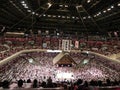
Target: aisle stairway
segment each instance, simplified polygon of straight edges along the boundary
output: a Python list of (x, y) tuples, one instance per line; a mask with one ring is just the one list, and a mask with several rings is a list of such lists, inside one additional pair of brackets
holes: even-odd
[(118, 54), (112, 54), (110, 57), (109, 55), (110, 58), (120, 60), (120, 53), (116, 53)]

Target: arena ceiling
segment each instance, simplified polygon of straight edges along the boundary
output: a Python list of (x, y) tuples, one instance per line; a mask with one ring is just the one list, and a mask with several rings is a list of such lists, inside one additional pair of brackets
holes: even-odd
[(77, 33), (86, 32), (102, 32), (115, 31), (120, 29), (120, 1), (118, 0), (0, 0), (0, 25), (4, 33), (3, 27), (5, 27), (5, 31), (19, 31), (28, 32), (31, 30), (36, 33), (40, 30), (44, 31), (45, 30), (50, 30), (50, 32), (54, 32), (56, 30), (61, 32), (70, 33), (74, 33), (79, 32)]

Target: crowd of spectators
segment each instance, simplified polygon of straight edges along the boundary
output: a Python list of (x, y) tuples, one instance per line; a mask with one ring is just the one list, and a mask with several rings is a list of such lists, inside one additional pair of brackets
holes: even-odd
[[(32, 81), (37, 78), (40, 81), (42, 81), (49, 77), (51, 77), (53, 81), (65, 81), (63, 80), (73, 81), (79, 78), (83, 79), (87, 81), (91, 81), (92, 79), (96, 80), (100, 80), (99, 79), (103, 81), (108, 78), (113, 81), (116, 79), (117, 80), (119, 80), (120, 78), (120, 71), (118, 67), (120, 67), (120, 64), (116, 64), (114, 61), (111, 65), (111, 62), (107, 60), (102, 59), (100, 62), (100, 59), (97, 57), (91, 59), (89, 56), (90, 55), (85, 55), (80, 53), (76, 53), (79, 54), (77, 58), (76, 55), (77, 54), (71, 53), (70, 54), (73, 59), (73, 60), (78, 64), (72, 67), (58, 67), (58, 65), (53, 65), (53, 58), (59, 53), (54, 53), (40, 52), (36, 52), (32, 53), (26, 53), (25, 55), (17, 57), (16, 59), (11, 61), (5, 65), (1, 67), (1, 71), (0, 76), (1, 74), (1, 80), (8, 79), (15, 81), (22, 79), (26, 81), (27, 79), (31, 79)], [(62, 73), (66, 73), (64, 72), (69, 73), (73, 73), (73, 74), (71, 78), (59, 78), (58, 79), (57, 74)], [(88, 60), (88, 63), (83, 64), (84, 60)], [(30, 64), (29, 59), (33, 59), (33, 63), (31, 63)], [(98, 64), (99, 62), (99, 66)]]
[[(103, 85), (108, 85), (106, 82), (106, 79), (109, 79), (111, 83), (110, 85), (119, 85), (120, 75), (120, 68), (120, 64), (105, 59), (97, 56), (91, 57), (93, 55), (84, 54), (76, 52), (77, 53), (70, 52), (69, 54), (72, 58), (77, 64), (78, 65), (74, 65), (71, 67), (60, 67), (56, 64), (57, 65), (53, 65), (53, 59), (58, 53), (39, 52), (35, 52), (31, 53), (26, 53), (23, 55), (19, 56), (13, 60), (0, 67), (0, 80), (1, 82), (7, 80), (11, 82), (17, 82), (20, 80), (26, 82), (29, 80), (32, 82), (34, 82), (33, 87), (39, 87), (35, 84), (39, 82), (41, 86), (42, 85), (46, 87), (47, 78), (52, 79), (52, 83), (64, 82), (71, 83), (71, 87), (72, 85), (72, 84), (77, 86), (78, 89), (80, 84), (81, 83), (77, 84), (81, 81), (76, 81), (80, 78), (81, 80), (82, 84), (83, 82), (82, 80), (87, 81), (83, 83), (85, 84), (84, 85), (90, 84), (89, 85), (101, 86), (99, 85), (105, 86)], [(42, 48), (48, 49), (52, 48), (53, 49), (59, 49), (58, 44), (59, 41), (58, 38), (54, 38), (50, 39), (48, 36), (48, 38), (36, 38), (36, 41), (33, 40), (35, 39), (22, 38), (14, 39), (16, 38), (8, 39), (4, 39), (1, 44), (6, 44), (9, 46), (9, 50), (5, 50), (7, 51), (3, 53), (0, 53), (0, 58), (1, 60), (7, 57), (12, 55), (17, 52), (21, 50), (28, 49), (44, 49)], [(115, 43), (108, 43), (107, 45), (103, 47), (103, 45), (102, 47), (103, 42), (101, 42), (102, 44), (94, 44), (94, 48), (93, 49), (92, 44), (87, 44), (85, 40), (86, 45), (80, 49), (83, 50), (90, 50), (101, 54), (108, 55), (119, 53), (119, 48), (117, 44)], [(73, 74), (71, 78), (59, 78), (58, 79), (57, 74), (62, 73), (66, 73), (71, 73)], [(49, 43), (49, 47), (43, 47), (42, 42), (43, 44), (45, 42)], [(30, 63), (29, 60), (29, 59), (33, 59), (34, 63)], [(56, 44), (53, 46), (49, 40)], [(84, 60), (86, 60), (89, 62), (85, 63), (84, 64)], [(56, 86), (56, 84), (54, 85), (49, 85), (52, 86)], [(45, 39), (43, 43), (43, 40), (41, 39)], [(19, 85), (17, 85), (20, 87), (23, 87)], [(71, 89), (74, 90), (78, 90), (76, 89)], [(93, 41), (97, 43), (99, 42)], [(8, 82), (3, 82), (6, 83)]]

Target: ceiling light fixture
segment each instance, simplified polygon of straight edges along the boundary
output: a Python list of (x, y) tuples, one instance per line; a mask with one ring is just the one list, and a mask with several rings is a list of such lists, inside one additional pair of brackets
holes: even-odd
[(56, 17), (56, 15), (53, 15), (53, 17)]
[(47, 3), (49, 8), (50, 7), (51, 7), (52, 4), (51, 3)]
[(31, 12), (31, 10), (27, 10), (27, 12)]
[(47, 15), (43, 14), (44, 17)]
[(112, 8), (114, 8), (113, 4), (111, 7)]
[(83, 17), (83, 19), (86, 19), (86, 17)]
[(21, 1), (22, 4), (26, 3), (24, 2), (26, 1)]
[(63, 7), (63, 5), (58, 5), (61, 7)]
[(98, 14), (95, 16), (99, 16), (99, 12)]
[(76, 17), (73, 16), (72, 18), (74, 19)]
[(22, 4), (24, 7), (27, 6), (25, 3)]
[(51, 15), (48, 15), (48, 17), (51, 17)]
[(26, 5), (25, 1), (22, 1), (21, 3), (23, 7), (24, 5), (24, 8), (28, 9), (29, 8), (27, 4)]
[(100, 15), (101, 15), (101, 12), (97, 13)]
[(120, 3), (118, 3), (118, 6), (120, 6)]
[(62, 18), (65, 18), (65, 16), (62, 16)]
[(37, 16), (40, 14), (36, 13)]
[(96, 17), (96, 15), (93, 16)]
[(92, 0), (87, 0), (87, 3), (90, 3), (91, 1)]
[(71, 16), (67, 16), (68, 20), (70, 17)]
[(40, 18), (42, 15), (39, 15)]
[(62, 16), (58, 15), (59, 18)]
[(28, 6), (23, 7), (27, 9), (28, 9)]
[(106, 9), (109, 11), (112, 9), (110, 8)]
[(88, 18), (91, 18), (91, 16), (88, 16)]
[(69, 5), (65, 5), (66, 9), (68, 6)]
[(33, 16), (35, 13), (36, 12), (32, 12)]
[(106, 13), (106, 10), (104, 10), (103, 13)]
[(76, 19), (79, 19), (79, 17), (76, 17)]

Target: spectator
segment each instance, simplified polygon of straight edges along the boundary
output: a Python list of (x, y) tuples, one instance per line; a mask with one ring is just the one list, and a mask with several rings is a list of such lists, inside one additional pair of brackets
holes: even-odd
[(2, 83), (2, 87), (5, 88), (9, 88), (10, 82), (8, 80), (4, 80)]
[(27, 83), (31, 83), (31, 79), (29, 79), (28, 78)]
[(34, 79), (33, 84), (33, 88), (37, 88), (38, 87), (38, 83), (37, 79)]
[(20, 87), (20, 89), (23, 85), (23, 80), (21, 78), (18, 82), (18, 87)]
[(50, 76), (47, 80), (47, 87), (51, 88), (52, 86), (53, 88), (53, 85), (51, 77)]

